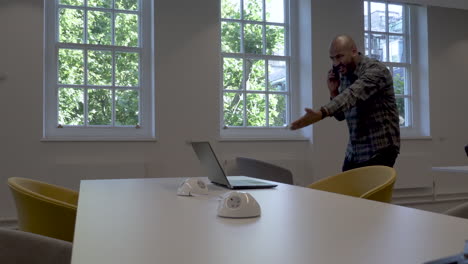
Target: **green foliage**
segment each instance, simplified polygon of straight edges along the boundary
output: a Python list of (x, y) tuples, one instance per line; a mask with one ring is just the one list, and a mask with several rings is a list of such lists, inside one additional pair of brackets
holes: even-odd
[(393, 76), (394, 88), (396, 94), (404, 94), (405, 90), (405, 86), (404, 79), (401, 75), (401, 74), (398, 73)]
[(83, 10), (60, 8), (59, 11), (59, 41), (63, 43), (84, 43), (84, 14)]
[(119, 46), (136, 47), (138, 46), (138, 16), (131, 14), (117, 13), (115, 21), (115, 45)]
[(224, 93), (223, 99), (224, 105), (224, 116), (225, 124), (228, 126), (243, 126), (243, 113), (244, 101), (243, 94), (241, 93)]
[(109, 12), (92, 11), (88, 11), (88, 44), (105, 45), (111, 45), (111, 20), (112, 14)]
[(269, 96), (269, 125), (272, 126), (279, 126), (277, 127), (285, 126), (287, 121), (286, 114), (286, 95), (272, 94), (270, 95)]
[[(58, 92), (58, 121), (61, 125), (111, 125), (114, 121), (117, 126), (136, 126), (139, 122), (139, 91), (131, 89), (91, 89), (90, 86), (98, 86), (139, 87), (140, 55), (135, 52), (109, 51), (111, 50), (75, 49), (60, 48), (58, 52), (58, 84), (85, 86), (81, 88), (61, 87)], [(112, 47), (112, 32), (115, 31), (115, 46), (139, 47), (139, 15), (124, 13), (114, 10), (115, 20), (112, 24), (112, 12), (89, 10), (84, 7), (84, 0), (60, 0), (59, 4), (79, 6), (76, 8), (59, 8), (58, 29), (58, 41), (62, 43), (91, 44)], [(115, 5), (116, 9), (125, 10), (138, 10), (138, 0), (116, 0)], [(87, 0), (87, 6), (95, 8), (113, 8), (114, 0)], [(87, 43), (84, 42), (84, 22), (85, 12), (87, 12), (88, 38)], [(84, 97), (87, 93), (87, 108), (84, 107)], [(87, 64), (87, 70), (85, 73), (85, 60)], [(89, 121), (85, 124), (85, 120)]]
[(262, 12), (263, 14), (262, 5), (262, 0), (244, 0), (244, 17), (246, 20), (255, 21), (262, 21)]
[(84, 84), (84, 56), (82, 50), (72, 49), (60, 49), (58, 56), (58, 64), (59, 78), (58, 82), (61, 84), (71, 84), (80, 85)]
[(88, 84), (93, 85), (101, 85), (108, 86), (112, 85), (112, 51), (98, 51), (88, 50)]
[(115, 5), (116, 9), (129, 10), (138, 10), (138, 0), (115, 0)]
[[(225, 53), (238, 53), (242, 51), (248, 55), (243, 59), (223, 57), (223, 87), (224, 123), (228, 126), (250, 126), (254, 127), (275, 126), (285, 126), (287, 121), (286, 115), (287, 111), (287, 96), (283, 94), (270, 94), (267, 101), (265, 94), (248, 92), (252, 91), (266, 91), (267, 87), (272, 91), (283, 92), (287, 91), (285, 80), (286, 74), (286, 65), (283, 60), (282, 68), (268, 66), (268, 73), (266, 71), (268, 60), (248, 58), (250, 54), (285, 56), (285, 26), (278, 26), (249, 23), (243, 23), (243, 41), (241, 41), (241, 21), (221, 21), (221, 50)], [(244, 19), (248, 21), (263, 21), (263, 0), (244, 0)], [(221, 0), (221, 18), (226, 19), (240, 19), (240, 0)], [(266, 83), (266, 76), (272, 77), (273, 70), (277, 75), (278, 71), (283, 75), (280, 83), (274, 82)], [(244, 120), (244, 95), (246, 96), (245, 105), (245, 111), (246, 120)], [(266, 38), (264, 43), (263, 36), (265, 31)], [(266, 0), (267, 6), (272, 0)], [(276, 64), (281, 64), (281, 61), (275, 61)], [(268, 11), (265, 17), (270, 17)], [(243, 69), (245, 72), (245, 81), (244, 79)], [(268, 124), (266, 122), (268, 112)], [(239, 92), (228, 92), (235, 90)], [(245, 92), (244, 87), (243, 82), (245, 83)]]
[(249, 74), (247, 79), (246, 88), (248, 90), (255, 90), (259, 91), (261, 90), (265, 90), (265, 60), (257, 60), (247, 59), (246, 62), (246, 66), (248, 70), (248, 74)]
[(266, 108), (265, 109), (266, 104), (265, 95), (263, 94), (256, 94), (248, 93), (247, 96), (247, 103), (246, 107), (247, 117), (247, 126), (259, 127), (260, 126), (266, 126), (266, 114), (265, 116)]
[(224, 89), (229, 90), (241, 90), (242, 88), (242, 79), (243, 74), (242, 69), (243, 65), (242, 63), (242, 59), (230, 58), (224, 58), (223, 61), (223, 83)]
[(111, 90), (105, 89), (88, 89), (88, 119), (90, 125), (110, 125), (112, 121), (112, 94)]
[(59, 4), (67, 5), (78, 6), (83, 6), (84, 2), (84, 0), (59, 0)]
[(67, 88), (59, 88), (58, 100), (59, 108), (58, 123), (62, 125), (84, 125), (84, 94), (83, 89)]
[(240, 1), (238, 0), (221, 0), (221, 16), (222, 18), (235, 19), (240, 19)]
[(222, 38), (221, 43), (221, 48), (223, 52), (232, 53), (236, 53), (240, 52), (240, 44), (241, 46), (240, 37), (240, 23), (232, 22), (222, 22), (221, 25), (221, 34)]
[(112, 6), (112, 0), (88, 0), (88, 6), (93, 7), (107, 8), (111, 8)]
[(139, 85), (139, 53), (124, 52), (120, 52), (116, 54), (116, 64), (115, 77), (116, 81), (115, 82), (117, 86), (129, 86), (134, 87)]
[(260, 25), (254, 24), (246, 24), (244, 27), (244, 47), (245, 53), (258, 54), (263, 54), (263, 39), (262, 28), (264, 28)]
[(115, 94), (116, 100), (116, 125), (130, 125), (134, 126), (139, 124), (139, 106), (138, 108), (139, 99), (138, 92), (134, 90), (122, 90), (118, 89)]
[[(394, 86), (395, 94), (401, 95), (405, 94), (405, 78), (399, 73), (394, 73), (393, 78), (393, 82)], [(405, 125), (405, 109), (404, 98), (397, 98), (397, 107), (399, 112), (400, 120), (400, 125)]]

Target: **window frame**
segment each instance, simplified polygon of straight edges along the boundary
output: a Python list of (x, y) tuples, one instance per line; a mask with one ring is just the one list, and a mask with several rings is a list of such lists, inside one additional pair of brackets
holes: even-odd
[[(415, 127), (416, 119), (414, 108), (415, 101), (414, 92), (415, 89), (413, 83), (414, 76), (413, 71), (412, 41), (412, 23), (410, 6), (403, 3), (394, 3), (382, 1), (368, 1), (364, 0), (363, 5), (367, 4), (368, 16), (366, 20), (364, 11), (364, 21), (367, 25), (367, 31), (364, 26), (364, 40), (366, 47), (368, 47), (370, 54), (371, 45), (371, 34), (377, 34), (384, 35), (386, 40), (386, 51), (387, 56), (390, 56), (390, 36), (399, 36), (403, 37), (404, 43), (404, 55), (406, 59), (406, 62), (390, 62), (390, 57), (387, 58), (387, 61), (380, 61), (385, 65), (386, 65), (393, 74), (393, 68), (401, 68), (405, 69), (405, 81), (404, 94), (395, 94), (395, 99), (403, 98), (405, 110), (404, 116), (405, 120), (405, 124), (399, 128), (406, 131)], [(371, 25), (370, 20), (371, 22), (371, 3), (378, 3), (386, 5), (385, 18), (385, 32), (376, 31), (372, 31)], [(403, 33), (398, 33), (390, 32), (389, 27), (389, 14), (388, 5), (398, 5), (402, 6), (404, 27), (403, 28)], [(371, 55), (366, 53), (366, 56)]]
[[(72, 44), (58, 42), (59, 22), (59, 0), (45, 1), (44, 47), (43, 122), (43, 141), (117, 141), (122, 140), (127, 141), (156, 140), (154, 113), (154, 80), (153, 39), (153, 1), (147, 0), (138, 0), (140, 7), (138, 12), (139, 16), (139, 47), (123, 47), (112, 45)], [(121, 51), (139, 51), (140, 60), (139, 71), (139, 88), (135, 89), (139, 94), (139, 124), (135, 126), (61, 126), (58, 122), (58, 87), (84, 87), (85, 90), (95, 88), (105, 88), (111, 90), (113, 96), (120, 87), (113, 85), (109, 87), (84, 85), (58, 85), (58, 52), (59, 48), (78, 48), (84, 52), (84, 77), (86, 81), (87, 60), (86, 55), (88, 50), (111, 50), (113, 55), (113, 65), (115, 65), (115, 53)], [(73, 9), (108, 11), (113, 9), (86, 7), (79, 7), (69, 6)], [(115, 33), (114, 26), (115, 15), (112, 10), (111, 32), (113, 38)], [(83, 32), (85, 41), (87, 33), (87, 20), (85, 13)], [(112, 96), (113, 111), (115, 107), (115, 97)], [(134, 13), (136, 11), (127, 12), (119, 9), (119, 13)], [(87, 103), (86, 93), (84, 93), (83, 103)], [(116, 120), (112, 112), (112, 124)], [(112, 76), (115, 76), (115, 67), (113, 67)], [(128, 87), (124, 87), (128, 90), (134, 90)]]
[[(240, 19), (222, 18), (220, 13), (219, 38), (220, 44), (220, 79), (219, 90), (220, 98), (219, 102), (220, 116), (220, 135), (222, 140), (304, 140), (303, 134), (299, 131), (291, 131), (288, 126), (291, 121), (292, 111), (297, 100), (296, 95), (296, 81), (291, 73), (294, 67), (292, 46), (294, 38), (293, 29), (293, 22), (290, 18), (294, 2), (289, 0), (283, 0), (284, 12), (284, 23), (261, 21), (251, 21), (244, 18), (243, 10), (244, 0), (240, 0)], [(225, 90), (223, 85), (224, 77), (223, 62), (224, 58), (249, 59), (260, 59), (265, 61), (265, 84), (268, 84), (268, 61), (273, 60), (277, 60), (284, 61), (286, 66), (286, 84), (288, 88), (287, 92), (270, 91), (266, 88), (260, 91), (246, 89), (246, 78), (245, 63), (243, 63), (243, 70), (242, 89), (238, 90)], [(269, 25), (284, 27), (285, 45), (285, 54), (282, 56), (265, 54), (266, 45), (263, 45), (263, 54), (253, 54), (247, 53), (243, 50), (244, 32), (244, 24), (251, 24), (262, 25), (264, 28)], [(244, 96), (243, 115), (243, 126), (229, 126), (225, 125), (224, 114), (224, 92), (236, 92), (240, 93)], [(247, 126), (246, 107), (246, 96), (248, 93), (265, 95), (265, 113), (266, 117), (265, 122), (266, 126)], [(287, 96), (286, 117), (285, 126), (269, 126), (269, 115), (268, 96), (272, 94), (281, 94)], [(221, 31), (223, 22), (235, 22), (240, 24), (240, 51), (236, 53), (223, 52), (221, 47), (222, 43), (222, 35)], [(263, 29), (262, 34), (263, 43), (265, 43), (266, 33)], [(263, 10), (263, 18), (266, 14), (265, 8)], [(265, 0), (261, 2), (265, 6)], [(221, 10), (221, 0), (219, 0)]]

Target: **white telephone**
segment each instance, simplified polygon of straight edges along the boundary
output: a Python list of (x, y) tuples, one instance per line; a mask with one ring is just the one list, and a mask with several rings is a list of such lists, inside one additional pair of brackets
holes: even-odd
[(257, 217), (261, 215), (261, 209), (259, 204), (251, 194), (244, 192), (236, 191), (232, 191), (225, 194), (220, 202), (218, 206), (218, 216), (230, 218), (242, 218)]
[(177, 191), (177, 195), (183, 196), (204, 195), (208, 194), (208, 188), (206, 183), (202, 179), (198, 178), (189, 178), (184, 181), (179, 187)]

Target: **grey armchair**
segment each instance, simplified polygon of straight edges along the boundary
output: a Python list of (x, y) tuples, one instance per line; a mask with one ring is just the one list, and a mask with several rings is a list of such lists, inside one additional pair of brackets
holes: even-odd
[(65, 241), (52, 238), (27, 232), (2, 228), (0, 228), (0, 263), (5, 264), (69, 264), (71, 261), (72, 243)]

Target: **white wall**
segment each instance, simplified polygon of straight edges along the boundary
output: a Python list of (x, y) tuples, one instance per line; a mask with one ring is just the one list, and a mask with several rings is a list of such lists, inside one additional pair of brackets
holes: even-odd
[[(195, 156), (185, 141), (191, 139), (207, 139), (213, 142), (215, 149), (224, 161), (239, 155), (267, 160), (277, 161), (293, 170), (296, 184), (303, 185), (340, 171), (347, 138), (346, 125), (329, 119), (314, 126), (313, 142), (303, 141), (219, 142), (219, 93), (218, 0), (193, 1), (189, 0), (158, 0), (155, 5), (156, 19), (156, 112), (159, 140), (155, 142), (41, 142), (42, 120), (42, 99), (43, 5), (41, 0), (0, 0), (0, 73), (7, 72), (7, 78), (0, 81), (0, 110), (2, 114), (0, 136), (3, 141), (0, 148), (0, 218), (15, 217), (15, 208), (6, 183), (8, 177), (16, 176), (33, 178), (78, 189), (80, 179), (101, 178), (150, 177), (177, 177), (198, 176), (202, 173)], [(460, 164), (466, 160), (462, 154), (462, 146), (467, 143), (466, 136), (468, 129), (465, 104), (466, 90), (461, 89), (467, 82), (463, 74), (457, 75), (444, 65), (456, 65), (461, 73), (467, 67), (466, 53), (458, 52), (449, 56), (432, 55), (431, 63), (439, 64), (431, 68), (431, 104), (433, 140), (404, 140), (402, 144), (402, 156), (428, 152), (435, 158), (427, 162), (437, 165)], [(327, 53), (329, 42), (335, 34), (346, 33), (356, 36), (362, 36), (361, 0), (340, 0), (316, 1), (300, 0), (306, 6), (310, 6), (312, 30), (312, 105), (317, 108), (328, 100), (325, 77), (330, 64)], [(440, 51), (444, 49), (447, 39), (430, 38), (430, 47)], [(410, 162), (398, 170), (402, 179), (412, 179)], [(455, 49), (466, 48), (462, 41)], [(465, 27), (460, 26), (451, 30), (463, 31)], [(459, 60), (457, 56), (464, 56), (465, 60)], [(362, 47), (362, 41), (358, 38), (358, 44)]]

